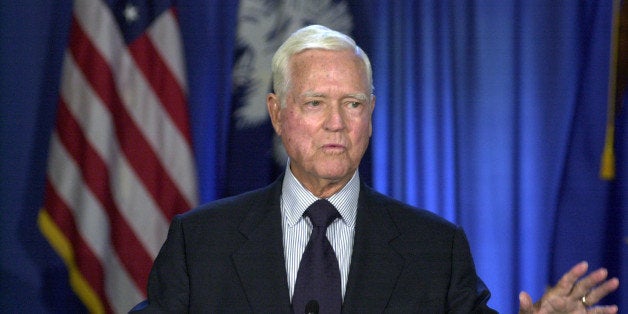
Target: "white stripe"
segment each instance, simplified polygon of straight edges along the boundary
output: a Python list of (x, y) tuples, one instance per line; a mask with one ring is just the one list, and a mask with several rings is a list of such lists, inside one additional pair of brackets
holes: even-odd
[(48, 170), (48, 177), (51, 183), (55, 188), (59, 196), (71, 209), (76, 223), (77, 230), (86, 244), (100, 261), (103, 268), (106, 289), (114, 285), (123, 295), (112, 295), (110, 302), (117, 309), (116, 304), (127, 307), (121, 312), (126, 312), (130, 307), (126, 304), (140, 301), (144, 297), (142, 291), (137, 288), (122, 266), (116, 253), (109, 242), (110, 228), (109, 220), (103, 209), (93, 194), (86, 186), (82, 179), (79, 168), (60, 142), (58, 138), (58, 134), (54, 132), (51, 138), (51, 147)]
[(117, 31), (118, 27), (108, 8), (99, 1), (87, 3), (80, 1), (75, 4), (76, 15), (80, 25), (92, 40), (100, 54), (106, 59), (115, 78), (118, 93), (125, 107), (161, 161), (163, 167), (184, 197), (192, 205), (196, 204), (197, 197), (196, 178), (192, 151), (186, 139), (174, 125), (168, 113), (164, 111), (157, 97), (137, 67)]
[(83, 183), (79, 168), (60, 142), (56, 130), (51, 137), (51, 148), (49, 156), (48, 171), (48, 178), (57, 191), (61, 200), (62, 198), (72, 211), (78, 231), (82, 234), (83, 238), (97, 257), (100, 259), (104, 256), (110, 245), (108, 239), (110, 232), (108, 217), (95, 197), (86, 187)]
[(169, 223), (153, 199), (137, 177), (134, 170), (121, 152), (116, 140), (114, 127), (111, 114), (102, 103), (76, 66), (72, 57), (67, 53), (64, 62), (64, 72), (61, 89), (62, 96), (73, 115), (80, 125), (87, 139), (103, 160), (108, 168), (114, 200), (120, 212), (149, 254), (154, 260), (166, 236)]
[(182, 49), (183, 45), (179, 36), (180, 32), (177, 21), (172, 9), (169, 9), (157, 18), (147, 32), (150, 39), (162, 56), (163, 61), (167, 64), (170, 70), (174, 75), (179, 85), (182, 86), (183, 90), (187, 93), (187, 84), (185, 70), (186, 69), (183, 56), (184, 56)]
[(122, 271), (111, 271), (124, 268), (115, 252), (110, 252), (112, 258), (108, 259), (105, 264), (107, 277), (105, 275), (105, 290), (113, 311), (116, 313), (127, 313), (134, 306), (146, 298), (146, 296), (142, 291), (144, 290), (138, 290), (133, 281), (131, 281), (126, 272)]

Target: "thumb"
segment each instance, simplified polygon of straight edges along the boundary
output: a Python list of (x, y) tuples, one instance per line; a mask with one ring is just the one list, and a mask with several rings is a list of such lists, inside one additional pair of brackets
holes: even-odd
[(519, 295), (520, 308), (519, 309), (519, 314), (532, 314), (533, 312), (533, 304), (531, 296), (526, 292), (522, 290)]

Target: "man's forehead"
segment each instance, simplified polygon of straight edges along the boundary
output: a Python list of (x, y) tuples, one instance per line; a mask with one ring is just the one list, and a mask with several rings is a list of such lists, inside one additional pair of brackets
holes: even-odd
[(353, 50), (347, 49), (336, 50), (315, 48), (313, 49), (307, 49), (302, 51), (295, 54), (290, 57), (288, 62), (289, 66), (293, 66), (300, 67), (320, 63), (334, 62), (342, 58), (347, 58), (353, 59), (353, 62), (357, 63), (362, 65), (362, 61), (358, 55)]
[[(329, 96), (334, 93), (334, 97), (338, 97), (334, 91), (329, 90), (319, 90), (316, 88), (323, 88), (320, 76), (328, 77), (332, 73), (343, 73), (338, 76), (344, 83), (352, 82), (348, 84), (341, 84), (345, 90), (336, 90), (344, 93), (343, 97), (352, 97), (367, 100), (370, 93), (368, 78), (365, 66), (359, 56), (352, 50), (348, 49), (338, 50), (316, 49), (307, 49), (291, 57), (286, 73), (287, 77), (287, 89), (296, 97), (324, 97)], [(348, 62), (347, 57), (353, 59)], [(338, 68), (339, 61), (342, 65)]]

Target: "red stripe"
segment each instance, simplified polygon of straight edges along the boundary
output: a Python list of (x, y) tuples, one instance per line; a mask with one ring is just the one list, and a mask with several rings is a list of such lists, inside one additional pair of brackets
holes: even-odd
[[(54, 187), (49, 180), (46, 181), (46, 193), (45, 209), (49, 214), (55, 224), (65, 236), (72, 245), (75, 263), (82, 275), (97, 295), (105, 308), (106, 312), (111, 313), (113, 312), (105, 291), (104, 280), (104, 273), (102, 265), (100, 261), (94, 254), (91, 249), (85, 242), (78, 231), (73, 215), (69, 207), (58, 195)], [(54, 167), (63, 165), (51, 165)]]
[(168, 113), (176, 126), (187, 141), (189, 146), (191, 142), (185, 92), (176, 80), (174, 75), (163, 60), (159, 52), (150, 40), (147, 34), (145, 33), (128, 46), (129, 50), (135, 61), (138, 67), (142, 72), (157, 95), (162, 106)]
[(71, 50), (79, 67), (84, 71), (93, 88), (113, 115), (115, 127), (115, 131), (120, 147), (148, 191), (155, 200), (168, 220), (178, 213), (188, 209), (192, 206), (187, 202), (162, 165), (156, 154), (124, 107), (117, 93), (113, 76), (105, 60), (94, 47), (89, 39), (74, 19), (73, 21), (71, 40)]
[(122, 215), (114, 200), (113, 193), (110, 188), (111, 183), (106, 163), (101, 158), (84, 136), (78, 123), (67, 109), (66, 105), (61, 101), (59, 106), (57, 128), (60, 140), (82, 171), (83, 180), (104, 208), (110, 221), (110, 239), (122, 263), (128, 271), (139, 290), (143, 291), (148, 278), (152, 259)]

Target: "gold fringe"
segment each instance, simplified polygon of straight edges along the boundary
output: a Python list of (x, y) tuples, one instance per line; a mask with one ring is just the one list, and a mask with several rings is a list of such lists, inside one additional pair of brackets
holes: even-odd
[(78, 268), (75, 258), (72, 246), (63, 233), (55, 223), (52, 218), (44, 208), (39, 211), (37, 222), (40, 230), (57, 253), (65, 263), (69, 273), (69, 279), (70, 285), (73, 290), (86, 307), (90, 313), (105, 313), (103, 304), (99, 297), (89, 284)]

